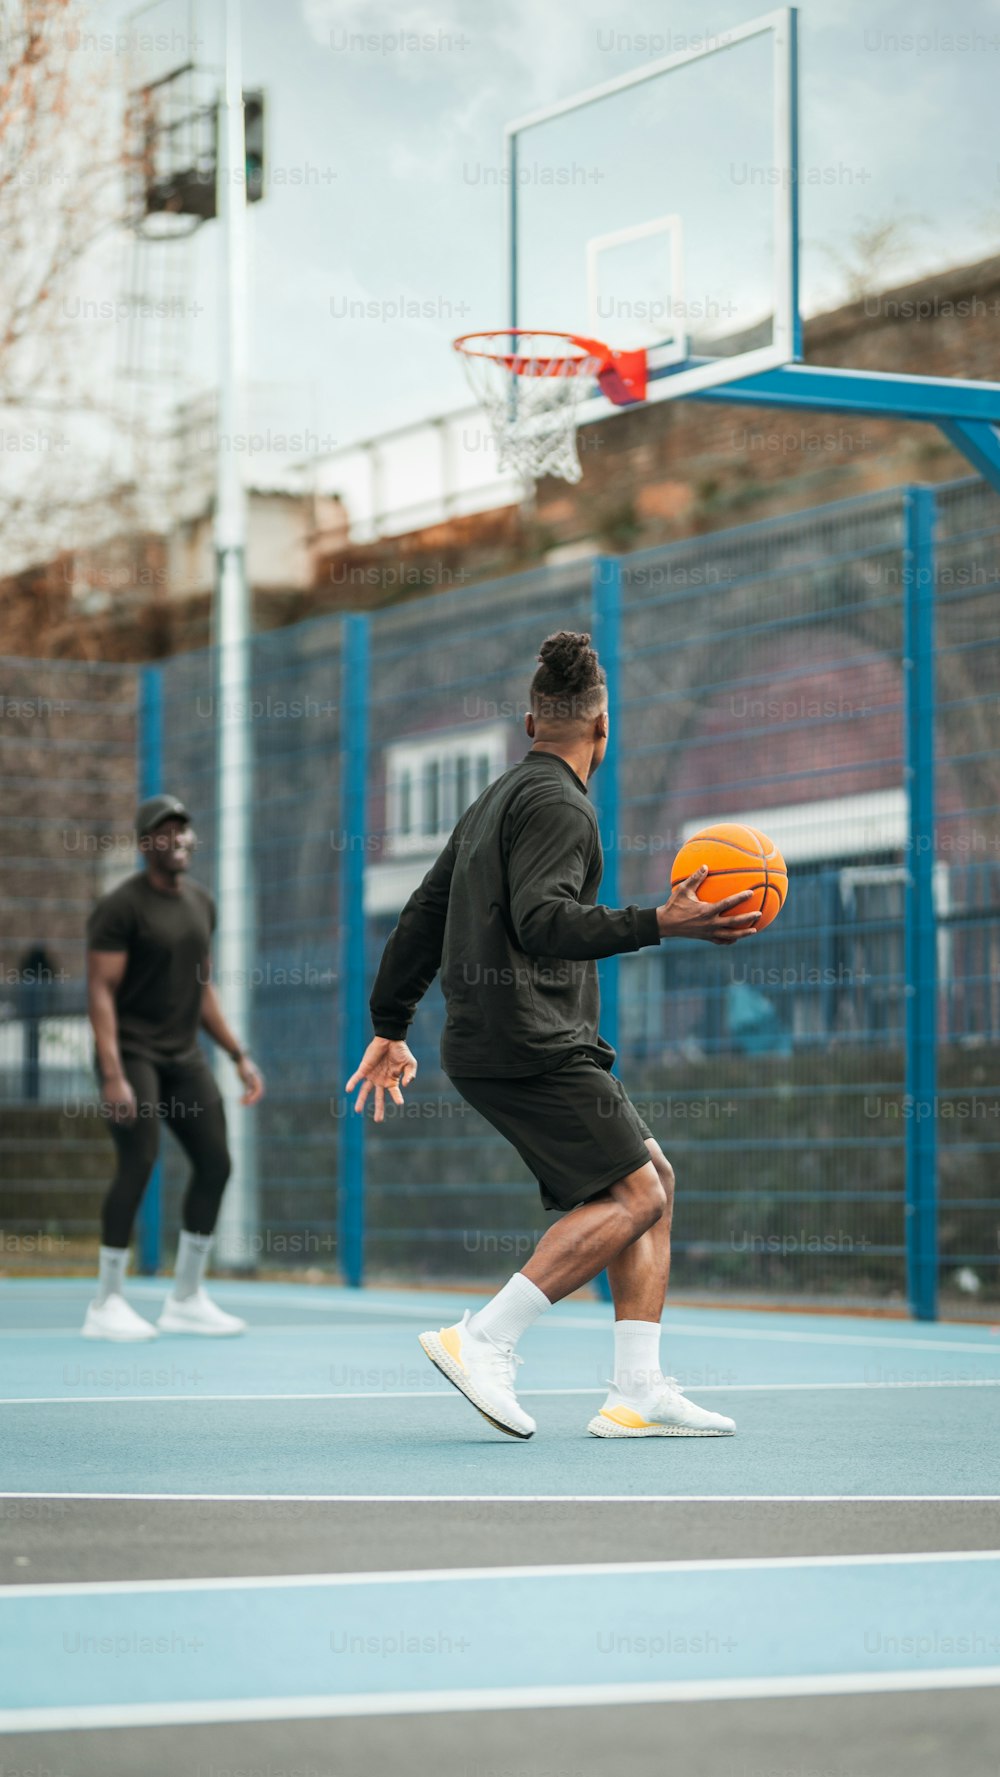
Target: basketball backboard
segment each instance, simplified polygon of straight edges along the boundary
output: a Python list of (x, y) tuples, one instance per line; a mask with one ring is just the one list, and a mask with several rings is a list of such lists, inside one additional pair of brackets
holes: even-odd
[[(509, 296), (507, 324), (530, 328), (556, 328), (603, 340), (615, 350), (647, 350), (651, 401), (687, 394), (787, 364), (799, 359), (796, 9), (787, 7), (725, 32), (684, 43), (674, 53), (510, 123), (506, 132), (506, 176), (509, 189)], [(583, 420), (619, 410), (595, 389), (580, 415)]]

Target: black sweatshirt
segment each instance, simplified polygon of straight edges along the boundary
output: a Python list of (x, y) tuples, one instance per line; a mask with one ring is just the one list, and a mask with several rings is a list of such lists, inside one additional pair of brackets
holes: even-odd
[(385, 948), (370, 1000), (375, 1034), (387, 1038), (404, 1039), (418, 1002), (440, 968), (447, 1015), (441, 1045), (442, 1069), (454, 1076), (525, 1076), (552, 1069), (573, 1053), (588, 1053), (609, 1069), (615, 1053), (598, 1033), (600, 1003), (596, 959), (660, 943), (655, 908), (614, 910), (594, 905), (604, 866), (598, 824), (587, 790), (570, 765), (555, 755), (531, 752), (489, 786), (461, 817), (447, 845), (407, 903)]

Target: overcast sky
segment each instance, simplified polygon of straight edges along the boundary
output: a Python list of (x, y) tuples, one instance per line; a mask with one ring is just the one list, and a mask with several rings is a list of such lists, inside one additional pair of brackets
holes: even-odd
[[(251, 322), (253, 382), (267, 386), (275, 423), (315, 429), (324, 444), (345, 443), (468, 400), (449, 340), (458, 331), (500, 324), (505, 317), (504, 192), (497, 177), (504, 121), (756, 16), (755, 0), (615, 0), (459, 0), (382, 6), (363, 0), (244, 0), (244, 85), (266, 88), (271, 187), (252, 215), (253, 300)], [(1000, 154), (995, 131), (1000, 70), (1000, 0), (805, 0), (801, 10), (804, 289), (806, 309), (828, 305), (842, 287), (836, 261), (860, 223), (903, 217), (909, 244), (898, 262), (899, 274), (1000, 249)], [(217, 323), (212, 270), (217, 230), (203, 228), (191, 257), (193, 362), (201, 380), (210, 381)], [(658, 151), (651, 147), (653, 214), (679, 209), (697, 168)], [(733, 158), (766, 118), (769, 94), (746, 82), (740, 102), (719, 107)], [(198, 0), (199, 60), (218, 61), (218, 0)], [(140, 23), (183, 32), (184, 5), (165, 0)], [(582, 176), (565, 197), (584, 219), (595, 194)], [(101, 19), (119, 25), (128, 16), (110, 0), (102, 0)], [(611, 188), (602, 165), (599, 192), (602, 228)], [(351, 301), (372, 305), (363, 319), (344, 317)], [(400, 317), (401, 304), (419, 305), (419, 314)], [(419, 36), (419, 47), (399, 42), (402, 33)]]

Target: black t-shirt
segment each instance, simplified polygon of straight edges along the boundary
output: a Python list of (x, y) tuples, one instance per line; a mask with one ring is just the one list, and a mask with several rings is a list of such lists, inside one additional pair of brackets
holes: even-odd
[(203, 991), (207, 981), (210, 943), (217, 919), (211, 895), (199, 883), (183, 880), (177, 896), (153, 888), (144, 870), (128, 878), (96, 904), (87, 922), (87, 948), (100, 952), (128, 952), (127, 968), (116, 994), (116, 1004), (120, 1052), (160, 1061), (178, 1061), (196, 1055)]
[(556, 755), (531, 752), (488, 787), (463, 815), (444, 850), (407, 903), (385, 949), (370, 1000), (374, 1029), (380, 1037), (405, 1038), (416, 1004), (440, 968), (446, 1016), (440, 1055), (445, 1073), (461, 1076), (526, 1076), (557, 1067), (573, 1053), (588, 1055), (610, 1069), (615, 1051), (599, 1034), (600, 998), (596, 960), (660, 943), (656, 908), (612, 909), (595, 904), (604, 864), (598, 824), (587, 790), (570, 765)]

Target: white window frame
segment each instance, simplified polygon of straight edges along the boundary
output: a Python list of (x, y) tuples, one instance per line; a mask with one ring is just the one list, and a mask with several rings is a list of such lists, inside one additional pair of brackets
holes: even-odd
[(778, 846), (787, 864), (815, 864), (853, 853), (905, 850), (908, 837), (908, 804), (905, 788), (893, 788), (758, 810), (718, 813), (684, 821), (681, 832), (682, 844), (705, 827), (729, 821), (751, 825), (768, 834)]
[[(413, 737), (390, 744), (385, 750), (386, 809), (385, 852), (395, 858), (441, 851), (466, 806), (480, 794), (482, 790), (508, 767), (508, 728), (501, 724), (492, 725)], [(457, 761), (465, 756), (474, 768), (475, 762), (486, 757), (485, 783), (470, 773), (472, 793), (462, 808), (457, 805)], [(435, 830), (426, 832), (426, 775), (429, 766), (438, 765), (439, 809)], [(404, 778), (409, 780), (410, 831), (400, 832)]]

